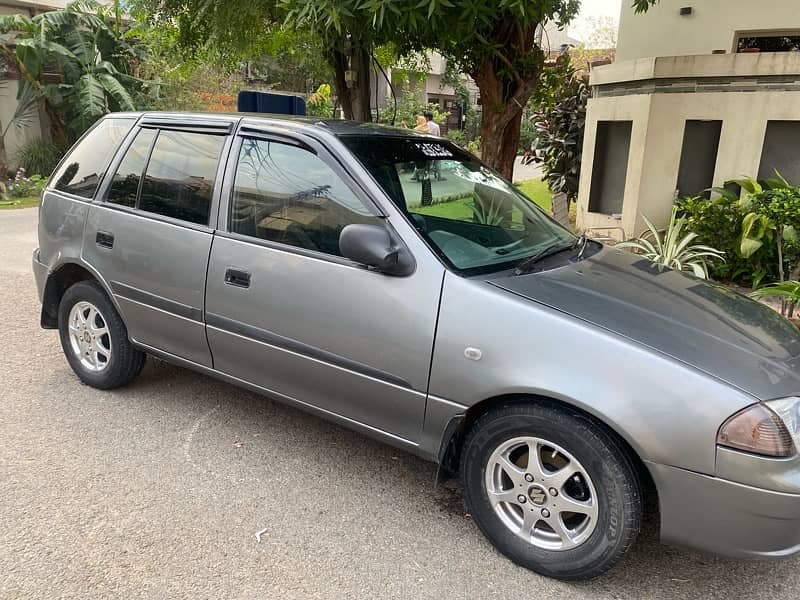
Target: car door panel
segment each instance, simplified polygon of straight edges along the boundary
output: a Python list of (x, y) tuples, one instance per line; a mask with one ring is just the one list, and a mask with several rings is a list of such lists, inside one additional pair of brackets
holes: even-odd
[[(407, 278), (394, 278), (359, 268), (330, 262), (219, 235), (212, 248), (207, 287), (208, 336), (217, 369), (290, 397), (412, 441), (418, 440), (422, 422), (442, 273), (417, 273)], [(225, 284), (225, 270), (229, 264), (249, 269), (252, 279), (248, 289)]]
[[(211, 253), (206, 292), (207, 331), (216, 369), (280, 394), (416, 443), (422, 427), (443, 270), (439, 262), (425, 262), (409, 277), (392, 277), (361, 267), (337, 254), (339, 228), (352, 222), (386, 225), (385, 220), (322, 148), (309, 148), (304, 140), (289, 147), (285, 138), (259, 149), (243, 140), (234, 148), (226, 175), (225, 194), (230, 205), (228, 231), (216, 233)], [(237, 163), (245, 171), (241, 185), (232, 183), (237, 175)]]
[(207, 367), (213, 366), (203, 318), (206, 274), (216, 219), (216, 196), (221, 183), (220, 156), (226, 156), (230, 139), (225, 135), (230, 124), (223, 122), (215, 129), (204, 132), (180, 129), (169, 121), (164, 127), (140, 127), (113, 165), (99, 195), (104, 201), (93, 203), (86, 223), (83, 248), (84, 259), (104, 275), (120, 308), (131, 340)]
[[(123, 314), (130, 336), (133, 340), (206, 366), (212, 365), (202, 317), (207, 259), (211, 246), (212, 235), (210, 231), (203, 231), (165, 222), (112, 207), (98, 204), (91, 207), (87, 221), (84, 239), (84, 259), (104, 274)], [(97, 244), (97, 232), (113, 232), (113, 248), (108, 248)]]

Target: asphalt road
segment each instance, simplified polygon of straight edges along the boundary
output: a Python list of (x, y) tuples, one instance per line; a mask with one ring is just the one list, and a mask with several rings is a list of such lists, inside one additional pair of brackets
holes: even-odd
[(458, 491), (434, 486), (435, 466), (294, 409), (188, 371), (150, 360), (143, 375), (127, 389), (103, 393), (80, 384), (66, 365), (55, 332), (38, 328), (39, 308), (28, 260), (35, 245), (36, 210), (0, 211), (0, 591), (1, 598), (259, 598), (548, 599), (744, 598), (797, 599), (800, 586), (800, 561), (749, 563), (714, 559), (658, 545), (652, 521), (621, 566), (602, 578), (576, 585), (549, 580), (517, 567), (494, 551), (464, 512)]

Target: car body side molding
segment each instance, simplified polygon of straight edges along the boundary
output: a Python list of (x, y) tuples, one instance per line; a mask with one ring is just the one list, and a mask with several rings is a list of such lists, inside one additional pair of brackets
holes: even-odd
[(206, 325), (220, 330), (238, 335), (307, 357), (403, 388), (414, 389), (409, 382), (402, 378), (348, 358), (279, 334), (213, 313), (206, 313)]

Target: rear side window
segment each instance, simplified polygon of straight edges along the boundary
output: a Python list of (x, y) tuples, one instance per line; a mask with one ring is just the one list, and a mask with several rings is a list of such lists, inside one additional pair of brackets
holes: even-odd
[(133, 208), (136, 204), (139, 185), (147, 160), (148, 152), (156, 134), (155, 130), (143, 129), (137, 133), (136, 137), (128, 149), (114, 176), (107, 198), (109, 202)]
[(139, 209), (146, 211), (202, 225), (208, 224), (211, 200), (219, 157), (225, 137), (198, 133), (164, 130), (159, 132), (147, 166), (139, 201)]
[(103, 175), (115, 151), (135, 122), (131, 119), (109, 118), (102, 120), (91, 130), (68, 156), (53, 176), (51, 180), (55, 189), (85, 198), (92, 198)]

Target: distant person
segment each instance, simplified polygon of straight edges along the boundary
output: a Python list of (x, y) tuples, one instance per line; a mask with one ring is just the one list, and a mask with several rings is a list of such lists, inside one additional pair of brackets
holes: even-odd
[(426, 119), (429, 132), (433, 135), (437, 136), (441, 135), (440, 127), (433, 119), (433, 114), (429, 111), (424, 113), (425, 120)]
[(417, 115), (416, 120), (416, 124), (414, 128), (414, 132), (415, 131), (426, 133), (430, 133), (428, 122), (425, 116), (421, 115)]

